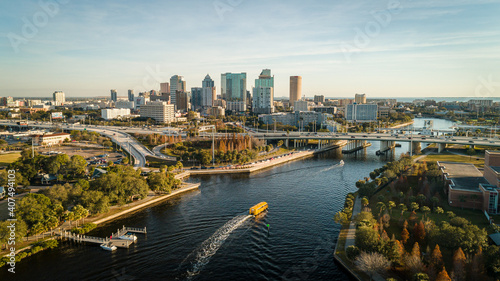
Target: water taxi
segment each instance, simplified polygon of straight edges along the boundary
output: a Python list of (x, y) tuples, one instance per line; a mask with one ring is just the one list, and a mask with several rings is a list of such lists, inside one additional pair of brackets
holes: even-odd
[(249, 214), (255, 216), (261, 213), (267, 209), (268, 207), (268, 206), (267, 202), (261, 202), (256, 205), (250, 208), (249, 210)]
[(104, 243), (100, 245), (101, 248), (108, 251), (113, 251), (117, 249), (117, 247), (110, 242), (106, 242), (108, 243)]

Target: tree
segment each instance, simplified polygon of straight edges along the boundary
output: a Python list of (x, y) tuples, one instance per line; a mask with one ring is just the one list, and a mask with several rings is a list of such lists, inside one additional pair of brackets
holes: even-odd
[(417, 202), (422, 206), (424, 205), (427, 199), (425, 195), (421, 194), (419, 194), (416, 198)]
[(402, 240), (403, 244), (406, 244), (407, 240), (408, 242), (409, 237), (409, 233), (407, 229), (408, 228), (404, 228), (401, 234), (401, 242)]
[(466, 258), (464, 253), (460, 247), (455, 251), (455, 252), (453, 256), (453, 270), (452, 275), (454, 276), (454, 280), (459, 281), (465, 280), (466, 273), (465, 270), (466, 262)]
[(431, 199), (432, 204), (433, 202), (433, 207), (435, 208), (439, 202), (439, 198), (435, 196), (434, 195)]
[(415, 224), (413, 232), (416, 241), (423, 243), (422, 242), (424, 241), (426, 236), (425, 227), (422, 221), (421, 221), (417, 224), (416, 222)]
[(361, 251), (372, 252), (378, 251), (380, 243), (379, 242), (379, 234), (374, 228), (366, 226), (361, 226), (356, 229), (355, 236), (355, 244)]
[(424, 219), (425, 217), (425, 215), (431, 211), (429, 207), (427, 206), (423, 206), (421, 209), (421, 210), (424, 214)]
[(382, 212), (386, 210), (386, 205), (382, 202), (377, 202), (376, 209), (377, 207), (379, 218), (382, 214)]
[(410, 209), (413, 211), (417, 211), (419, 208), (419, 204), (415, 202), (412, 202), (410, 206)]
[(415, 242), (412, 249), (411, 253), (411, 257), (412, 256), (416, 257), (420, 259), (421, 258), (421, 254), (420, 249), (418, 242)]
[(424, 273), (417, 273), (413, 276), (412, 281), (430, 281), (430, 279), (428, 275)]
[(435, 271), (443, 266), (443, 261), (442, 254), (441, 252), (438, 244), (437, 243), (431, 255), (430, 261), (430, 265)]
[(388, 207), (390, 214), (391, 212), (391, 217), (392, 215), (392, 209), (396, 207), (396, 205), (394, 201), (389, 201), (387, 205), (387, 209)]
[(435, 213), (439, 214), (443, 214), (444, 212), (444, 210), (440, 207), (436, 207), (434, 211), (435, 211)]
[(362, 271), (369, 275), (371, 280), (374, 275), (378, 273), (383, 273), (390, 265), (390, 261), (379, 253), (373, 253), (361, 252), (359, 256), (356, 258), (355, 263), (358, 268)]
[(451, 281), (451, 279), (448, 274), (445, 268), (444, 266), (441, 272), (440, 271), (436, 279), (436, 281)]
[(404, 204), (399, 204), (399, 206), (398, 206), (401, 211), (401, 217), (403, 217), (404, 212), (408, 210), (407, 206)]
[(369, 205), (369, 201), (367, 197), (363, 197), (361, 200), (361, 203), (364, 208), (365, 208)]

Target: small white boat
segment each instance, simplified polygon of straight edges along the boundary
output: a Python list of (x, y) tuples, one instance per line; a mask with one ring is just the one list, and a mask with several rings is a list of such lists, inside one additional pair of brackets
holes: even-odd
[(137, 236), (136, 236), (132, 234), (124, 234), (126, 235), (122, 235), (118, 237), (119, 239), (128, 240), (135, 241), (137, 240)]
[(104, 243), (100, 245), (101, 248), (108, 251), (113, 251), (117, 249), (117, 247), (110, 242), (106, 242), (108, 243)]
[(342, 160), (341, 160), (338, 165), (343, 166), (344, 165), (344, 161)]

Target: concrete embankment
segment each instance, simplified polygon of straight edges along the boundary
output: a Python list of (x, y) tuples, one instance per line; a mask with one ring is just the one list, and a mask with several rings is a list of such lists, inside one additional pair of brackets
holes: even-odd
[(186, 192), (199, 188), (200, 183), (188, 183), (183, 187), (173, 191), (169, 194), (165, 195), (152, 197), (151, 199), (144, 199), (148, 201), (146, 201), (127, 209), (109, 216), (91, 222), (97, 225), (114, 219), (124, 215), (135, 211), (145, 207), (152, 204), (168, 199), (172, 197), (180, 194)]
[(326, 151), (338, 148), (344, 146), (348, 141), (341, 141), (334, 145), (326, 147), (316, 150), (306, 150), (302, 151), (294, 152), (290, 155), (286, 155), (274, 159), (251, 165), (244, 165), (240, 168), (232, 169), (209, 169), (191, 170), (185, 172), (189, 173), (191, 175), (202, 175), (225, 174), (239, 174), (250, 173), (266, 169), (275, 166), (289, 162), (311, 157), (316, 154), (322, 153)]

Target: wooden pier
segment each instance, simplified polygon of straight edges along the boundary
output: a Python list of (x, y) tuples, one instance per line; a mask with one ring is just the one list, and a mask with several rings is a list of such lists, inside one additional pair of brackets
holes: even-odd
[(60, 234), (62, 239), (63, 238), (77, 242), (84, 242), (100, 244), (106, 243), (110, 242), (114, 246), (122, 248), (127, 248), (135, 242), (133, 240), (123, 239), (117, 238), (129, 232), (147, 234), (146, 227), (142, 228), (138, 228), (128, 227), (123, 226), (121, 229), (119, 229), (109, 237), (105, 237), (105, 238), (89, 236), (71, 233), (72, 232), (65, 231)]

